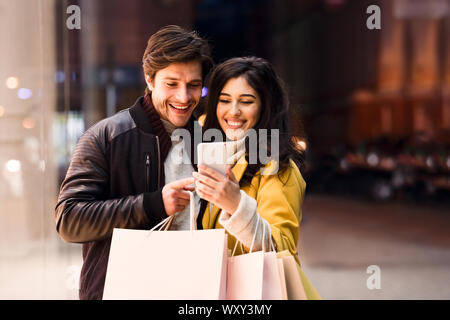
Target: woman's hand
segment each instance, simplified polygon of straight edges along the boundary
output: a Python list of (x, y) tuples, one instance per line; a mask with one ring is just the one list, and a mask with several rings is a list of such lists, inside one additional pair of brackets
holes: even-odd
[(226, 176), (209, 167), (203, 165), (199, 165), (199, 169), (202, 173), (196, 172), (192, 173), (195, 179), (196, 191), (200, 198), (207, 200), (231, 215), (235, 212), (238, 207), (241, 198), (239, 182), (236, 179), (232, 171), (230, 166), (227, 166), (226, 172)]

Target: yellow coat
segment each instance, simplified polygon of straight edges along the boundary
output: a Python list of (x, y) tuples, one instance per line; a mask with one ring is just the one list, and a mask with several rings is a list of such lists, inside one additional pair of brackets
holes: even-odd
[[(301, 270), (300, 263), (297, 253), (298, 232), (301, 219), (301, 208), (305, 192), (306, 184), (299, 170), (291, 159), (290, 166), (279, 175), (277, 173), (273, 175), (262, 175), (258, 172), (252, 179), (251, 184), (241, 188), (244, 192), (256, 200), (258, 214), (270, 224), (271, 228), (272, 236), (278, 252), (288, 250), (292, 256), (296, 259), (298, 268), (308, 299), (321, 299), (320, 296)], [(224, 228), (218, 221), (220, 213), (220, 209), (213, 205), (208, 204), (203, 217), (202, 224), (204, 229), (209, 229)], [(237, 180), (240, 181), (248, 164), (243, 156), (235, 165), (232, 170)], [(228, 248), (233, 250), (236, 240), (232, 235), (229, 235)], [(273, 161), (266, 165), (265, 170), (273, 170), (277, 164)], [(237, 246), (236, 255), (241, 254), (240, 246)], [(243, 251), (248, 252), (247, 247)]]

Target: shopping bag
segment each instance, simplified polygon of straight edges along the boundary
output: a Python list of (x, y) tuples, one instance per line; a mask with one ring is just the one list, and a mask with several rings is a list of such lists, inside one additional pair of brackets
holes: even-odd
[[(256, 252), (252, 252), (257, 230), (255, 232), (252, 243), (250, 247), (250, 253), (237, 256), (233, 256), (238, 242), (237, 240), (231, 257), (228, 258), (227, 283), (227, 300), (279, 300), (283, 299), (282, 288), (278, 267), (277, 257), (275, 251), (265, 252), (264, 241), (262, 246), (263, 250)], [(262, 239), (264, 239), (264, 230)]]
[(228, 257), (227, 276), (227, 287), (226, 300), (261, 300), (263, 291), (263, 279), (264, 257), (264, 253), (261, 251), (257, 252), (253, 252), (236, 256)]
[(288, 300), (306, 300), (307, 298), (299, 272), (297, 268), (297, 264), (294, 258), (287, 249), (283, 251), (278, 253), (277, 252), (277, 256), (283, 265), (286, 286), (287, 296)]
[(283, 262), (281, 258), (277, 258), (277, 264), (279, 273), (279, 277), (282, 293), (282, 300), (287, 300), (287, 295), (286, 282), (285, 278)]
[[(226, 299), (227, 237), (223, 229), (203, 230), (169, 231), (118, 229), (114, 228), (107, 269), (103, 299), (146, 299), (183, 300)], [(170, 218), (163, 221), (168, 224)]]
[(300, 266), (288, 250), (282, 251), (277, 253), (278, 259), (282, 262), (285, 275), (286, 286), (288, 298), (290, 300), (321, 300), (321, 297), (304, 272)]
[(283, 298), (283, 293), (282, 284), (285, 285), (285, 283), (281, 281), (276, 252), (270, 251), (272, 252), (265, 252), (264, 255), (263, 285), (262, 300), (284, 300), (287, 298)]

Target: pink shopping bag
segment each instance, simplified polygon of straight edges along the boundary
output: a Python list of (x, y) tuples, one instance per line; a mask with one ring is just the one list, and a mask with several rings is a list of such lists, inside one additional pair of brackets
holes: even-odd
[[(236, 243), (232, 256), (228, 258), (227, 283), (227, 300), (279, 300), (283, 299), (283, 293), (276, 253), (274, 251), (268, 252), (260, 251), (256, 252), (252, 252), (254, 237), (250, 249), (250, 253), (234, 256), (237, 243)], [(255, 234), (256, 237), (256, 229)]]
[(277, 256), (280, 262), (283, 266), (287, 296), (288, 300), (306, 300), (307, 298), (303, 284), (297, 266), (297, 264), (294, 258), (287, 249), (283, 251), (279, 252), (278, 251)]

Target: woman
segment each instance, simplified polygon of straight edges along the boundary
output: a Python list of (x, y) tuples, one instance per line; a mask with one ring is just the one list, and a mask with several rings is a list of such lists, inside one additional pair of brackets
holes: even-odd
[[(302, 162), (302, 155), (294, 148), (288, 126), (288, 100), (280, 80), (269, 63), (263, 59), (254, 57), (231, 58), (217, 66), (210, 77), (203, 130), (218, 129), (230, 140), (242, 141), (251, 128), (256, 134), (258, 148), (271, 150), (271, 137), (266, 139), (266, 145), (262, 145), (260, 129), (266, 129), (269, 134), (275, 129), (279, 130), (279, 148), (278, 159), (263, 165), (258, 157), (256, 163), (248, 161), (252, 158), (248, 151), (255, 152), (249, 142), (235, 144), (245, 149), (238, 148), (234, 155), (238, 160), (232, 169), (228, 166), (226, 176), (210, 168), (199, 165), (199, 172), (194, 172), (197, 195), (210, 203), (203, 213), (202, 223), (204, 229), (225, 228), (229, 235), (229, 249), (235, 248), (236, 239), (244, 245), (246, 253), (253, 244), (253, 250), (269, 249), (272, 242), (277, 251), (289, 250), (300, 266), (297, 254), (298, 231), (301, 218), (301, 205), (303, 201), (306, 186), (298, 167)], [(320, 297), (301, 272), (308, 299), (320, 299)], [(241, 254), (240, 246), (237, 246), (237, 254)]]

